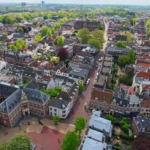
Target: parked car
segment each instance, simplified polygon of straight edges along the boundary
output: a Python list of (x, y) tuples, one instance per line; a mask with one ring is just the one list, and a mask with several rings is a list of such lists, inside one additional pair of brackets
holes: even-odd
[(88, 85), (90, 81), (90, 79), (88, 79), (86, 83)]
[(99, 62), (102, 61), (103, 58), (101, 57), (99, 60)]

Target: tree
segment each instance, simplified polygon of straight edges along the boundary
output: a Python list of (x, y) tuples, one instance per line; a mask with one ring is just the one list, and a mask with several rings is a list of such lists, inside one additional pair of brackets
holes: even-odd
[(58, 52), (58, 56), (60, 59), (60, 61), (63, 61), (68, 58), (68, 53), (66, 49), (65, 48), (61, 48)]
[(26, 47), (26, 42), (22, 39), (17, 39), (16, 44), (17, 49), (21, 50), (21, 49)]
[(109, 83), (108, 85), (108, 89), (109, 89), (113, 90), (114, 88), (114, 83)]
[(63, 36), (59, 36), (55, 39), (54, 43), (58, 45), (62, 45), (64, 43), (64, 39), (61, 37)]
[(136, 23), (136, 18), (132, 18), (131, 20), (131, 24), (133, 27)]
[(113, 125), (116, 120), (117, 119), (112, 116), (113, 115), (108, 114), (105, 116), (106, 119), (111, 121), (111, 122)]
[(35, 36), (34, 41), (34, 42), (38, 42), (41, 41), (42, 37), (41, 33), (39, 33)]
[(127, 37), (127, 38), (126, 42), (129, 43), (132, 41), (132, 33), (128, 31), (123, 31), (125, 32), (121, 32), (121, 35), (126, 35)]
[(42, 36), (46, 36), (48, 31), (49, 30), (47, 26), (43, 26), (41, 29), (41, 32)]
[(104, 25), (100, 25), (100, 30), (104, 30), (105, 28), (105, 26)]
[(13, 44), (11, 44), (7, 47), (13, 50), (17, 50), (16, 46)]
[(22, 46), (20, 43), (16, 43), (16, 46), (17, 50), (22, 50), (23, 47)]
[(24, 30), (22, 28), (18, 28), (17, 32), (20, 33), (24, 33)]
[(81, 82), (77, 83), (79, 84), (79, 90), (80, 92), (84, 91), (84, 86)]
[(115, 44), (116, 47), (119, 48), (126, 48), (127, 45), (125, 41), (117, 41)]
[(44, 21), (45, 20), (49, 18), (47, 16), (43, 16)]
[(124, 116), (121, 121), (119, 123), (122, 130), (127, 130), (129, 127), (128, 123), (127, 125), (127, 120)]
[(33, 30), (32, 29), (29, 25), (28, 30), (29, 31)]
[(52, 33), (50, 29), (47, 31), (47, 36), (50, 37), (52, 36)]
[(126, 55), (120, 55), (118, 59), (118, 63), (121, 67), (125, 67), (125, 65), (130, 64), (130, 58)]
[(105, 41), (104, 38), (104, 32), (101, 30), (95, 29), (92, 33), (92, 38), (97, 39), (100, 43), (101, 47)]
[(4, 143), (0, 144), (0, 150), (9, 150), (10, 149), (9, 144), (9, 142), (2, 142)]
[(5, 31), (3, 34), (4, 37), (7, 37), (8, 35)]
[(126, 75), (122, 75), (119, 79), (119, 82), (125, 84), (129, 85), (130, 87), (132, 85), (132, 81), (131, 77), (129, 77), (125, 74)]
[(90, 33), (88, 29), (86, 28), (82, 28), (84, 29), (80, 29), (78, 33), (78, 36), (81, 40), (82, 44), (87, 44), (90, 37)]
[(82, 130), (85, 128), (86, 123), (84, 118), (79, 116), (77, 117), (76, 118), (76, 119), (74, 123), (75, 127), (75, 132), (78, 132), (80, 136)]
[(37, 25), (39, 23), (37, 21), (33, 21), (33, 25)]
[(129, 59), (130, 64), (134, 64), (135, 62), (135, 55), (133, 50), (129, 50), (128, 54), (126, 55), (130, 58)]
[(96, 39), (89, 39), (88, 42), (89, 45), (93, 46), (97, 49), (100, 50), (101, 47), (100, 42)]
[(60, 117), (56, 115), (56, 116), (53, 117), (53, 122), (57, 125), (60, 119)]
[(68, 132), (63, 139), (61, 146), (61, 149), (64, 150), (71, 150), (69, 149), (73, 150), (77, 150), (76, 149), (79, 144), (79, 138), (75, 132)]
[(9, 145), (10, 145), (10, 149), (13, 150), (29, 150), (31, 146), (31, 142), (29, 137), (25, 134), (18, 134), (20, 135), (15, 135), (11, 140), (11, 141)]

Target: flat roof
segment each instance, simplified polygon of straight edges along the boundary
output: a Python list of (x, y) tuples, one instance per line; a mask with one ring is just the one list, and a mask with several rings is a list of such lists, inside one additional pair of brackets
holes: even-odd
[(102, 70), (103, 73), (110, 73), (111, 69), (106, 67), (103, 67)]
[(95, 84), (104, 85), (106, 76), (102, 75), (100, 75), (100, 76), (97, 83)]

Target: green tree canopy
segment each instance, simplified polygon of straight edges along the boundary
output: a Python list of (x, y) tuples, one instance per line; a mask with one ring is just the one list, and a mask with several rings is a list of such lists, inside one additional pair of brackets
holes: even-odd
[(49, 29), (47, 26), (43, 26), (41, 29), (41, 32), (42, 36), (46, 36)]
[(85, 128), (86, 123), (84, 118), (80, 116), (79, 116), (77, 117), (76, 118), (76, 119), (74, 123), (75, 127), (75, 132), (79, 132), (80, 135), (81, 131)]
[(121, 67), (125, 67), (125, 65), (130, 64), (130, 60), (129, 56), (125, 55), (120, 55), (118, 59), (118, 63)]
[(18, 28), (17, 32), (20, 33), (24, 33), (24, 31), (21, 27), (19, 28)]
[(122, 130), (126, 130), (129, 129), (129, 124), (128, 126), (127, 120), (124, 116), (121, 121), (119, 123)]
[(126, 43), (127, 42), (128, 43), (132, 42), (132, 33), (128, 31), (124, 31), (119, 34), (124, 35), (128, 36), (127, 37)]
[(98, 50), (100, 50), (101, 46), (99, 41), (96, 39), (89, 39), (88, 42), (88, 44), (94, 47)]
[(105, 28), (105, 26), (104, 25), (100, 25), (100, 30), (104, 30)]
[(116, 120), (117, 119), (112, 116), (113, 115), (108, 114), (105, 116), (106, 119), (111, 121), (111, 122), (113, 125)]
[(11, 44), (7, 47), (13, 50), (17, 50), (16, 46), (13, 44)]
[(8, 35), (5, 31), (3, 34), (4, 37), (7, 37)]
[(29, 137), (25, 134), (17, 134), (19, 135), (15, 135), (11, 140), (11, 141), (9, 145), (11, 149), (12, 150), (29, 150), (31, 146), (31, 142)]
[(2, 142), (4, 143), (0, 144), (0, 150), (10, 150), (9, 142)]
[(64, 38), (63, 40), (62, 36), (58, 36), (55, 40), (55, 42), (54, 43), (58, 45), (62, 45), (64, 42)]
[(55, 123), (58, 123), (60, 119), (60, 117), (56, 115), (57, 116), (54, 116), (52, 121)]
[(84, 86), (81, 82), (77, 83), (79, 84), (79, 90), (80, 92), (84, 91)]
[(129, 62), (130, 64), (134, 64), (135, 62), (135, 55), (133, 50), (129, 50), (129, 51), (127, 55), (129, 58)]
[(82, 44), (87, 44), (90, 37), (90, 33), (88, 29), (86, 28), (82, 28), (84, 29), (80, 29), (78, 33), (78, 36), (81, 40)]
[(97, 39), (100, 43), (101, 47), (105, 41), (104, 36), (104, 32), (101, 30), (95, 29), (92, 33), (92, 38)]
[(47, 36), (50, 37), (52, 36), (52, 33), (50, 29), (47, 31)]
[(34, 41), (34, 42), (38, 42), (41, 41), (42, 37), (41, 33), (39, 33), (35, 36)]
[(18, 38), (20, 39), (17, 39), (16, 44), (16, 48), (20, 50), (21, 50), (21, 49), (26, 47), (26, 42), (22, 39)]
[(75, 132), (68, 132), (63, 139), (61, 146), (61, 149), (64, 150), (71, 150), (69, 149), (73, 150), (77, 150), (76, 149), (79, 144), (79, 138)]
[(119, 48), (126, 48), (127, 45), (125, 41), (117, 41), (115, 44), (116, 47)]
[(46, 16), (43, 16), (44, 21), (45, 20), (48, 19), (48, 16), (44, 15)]

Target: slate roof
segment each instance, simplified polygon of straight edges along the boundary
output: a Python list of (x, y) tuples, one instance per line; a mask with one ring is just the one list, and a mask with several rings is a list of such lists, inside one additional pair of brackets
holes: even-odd
[(126, 96), (126, 91), (121, 87), (115, 87), (114, 90), (114, 95), (113, 93), (114, 97), (122, 98), (125, 98)]
[(8, 83), (2, 82), (0, 82), (0, 95), (8, 97), (9, 96), (13, 93), (18, 89), (18, 86), (12, 85)]
[(104, 143), (99, 142), (90, 138), (86, 137), (84, 140), (84, 141), (83, 145), (82, 150), (104, 150), (105, 147), (106, 149), (106, 144)]
[[(9, 114), (21, 101), (24, 97), (24, 96), (28, 98), (24, 100), (27, 100), (32, 101), (37, 103), (44, 104), (49, 100), (49, 96), (42, 92), (37, 90), (31, 89), (24, 87), (22, 90), (22, 92), (20, 88), (17, 89), (10, 95), (1, 103), (0, 104), (0, 111), (5, 112), (3, 113)], [(10, 86), (9, 86), (10, 88), (12, 87)], [(2, 109), (4, 110), (1, 110)]]
[(140, 116), (135, 117), (133, 118), (135, 123), (137, 127), (140, 132), (150, 132), (150, 119), (149, 118), (145, 118)]
[(126, 41), (127, 40), (127, 36), (125, 35), (116, 35), (115, 40), (118, 41)]
[(69, 76), (71, 77), (74, 76), (74, 78), (79, 78), (80, 76), (83, 81), (85, 78), (86, 78), (88, 74), (88, 70), (83, 68), (75, 68), (69, 72)]
[(119, 98), (115, 97), (114, 96), (113, 101), (115, 100), (116, 101), (116, 105), (122, 107), (128, 107), (129, 105), (129, 100), (123, 98)]
[(90, 128), (101, 132), (105, 134), (104, 135), (111, 137), (112, 135), (112, 128), (111, 121), (108, 120), (100, 117), (98, 116), (97, 115), (97, 111), (95, 111), (92, 115), (92, 116), (89, 122), (89, 126)]
[(39, 87), (39, 86), (35, 80), (31, 80), (26, 86), (26, 88), (34, 89), (38, 89)]
[(17, 39), (20, 38), (24, 38), (24, 34), (16, 33), (14, 33), (13, 36), (13, 38)]
[(58, 108), (63, 109), (67, 107), (70, 101), (62, 99), (56, 98), (52, 98), (49, 105), (53, 107), (54, 107)]

